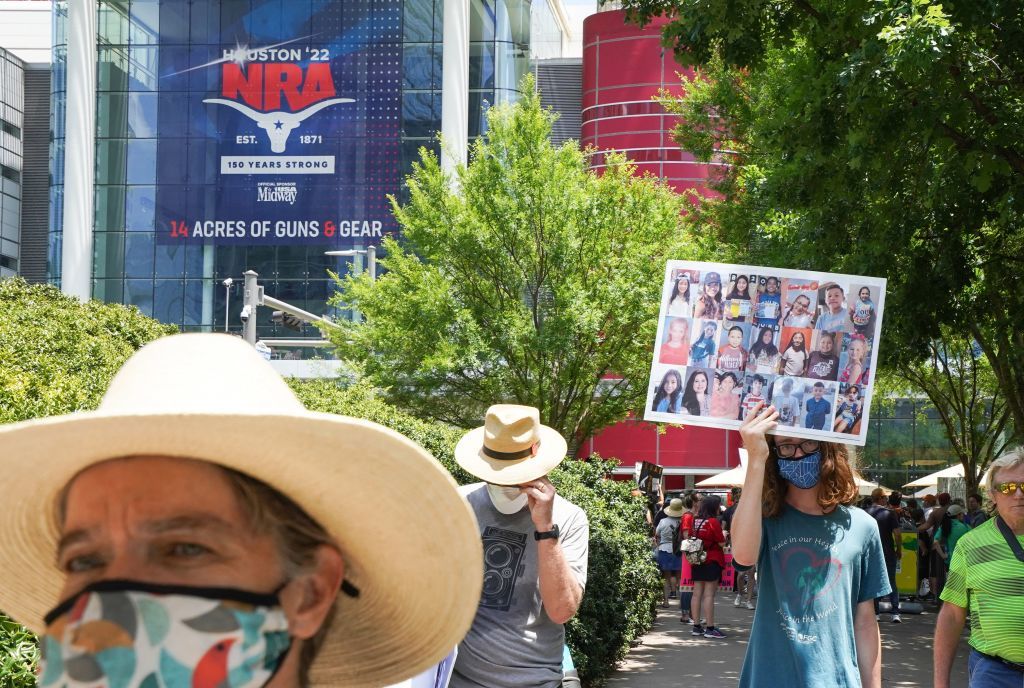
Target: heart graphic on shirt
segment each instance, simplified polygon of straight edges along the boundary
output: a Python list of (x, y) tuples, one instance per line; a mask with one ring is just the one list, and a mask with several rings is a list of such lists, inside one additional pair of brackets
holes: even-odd
[(821, 597), (839, 582), (842, 567), (842, 563), (826, 554), (820, 557), (817, 552), (807, 547), (793, 546), (787, 548), (780, 558), (782, 577), (786, 584), (786, 590), (790, 597), (790, 602), (804, 606)]

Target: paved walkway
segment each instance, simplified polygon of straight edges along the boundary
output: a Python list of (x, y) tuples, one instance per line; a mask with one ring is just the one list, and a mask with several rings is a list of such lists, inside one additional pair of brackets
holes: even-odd
[[(679, 623), (678, 601), (673, 600), (671, 608), (661, 610), (653, 628), (630, 653), (619, 669), (608, 681), (607, 688), (670, 688), (676, 686), (699, 686), (703, 688), (736, 688), (754, 611), (732, 607), (733, 594), (719, 593), (716, 606), (717, 624), (729, 637), (725, 640), (713, 640), (690, 636), (690, 626)], [(926, 604), (926, 613), (918, 615), (903, 615), (904, 624), (892, 625), (884, 613), (880, 624), (883, 648), (883, 686), (895, 688), (930, 687), (932, 677), (932, 658), (931, 641), (937, 609)], [(955, 662), (951, 685), (967, 687), (966, 656), (966, 635)]]

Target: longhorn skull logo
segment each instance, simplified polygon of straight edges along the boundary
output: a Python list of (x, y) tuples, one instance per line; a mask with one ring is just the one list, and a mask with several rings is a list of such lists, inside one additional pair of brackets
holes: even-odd
[(202, 101), (206, 103), (225, 105), (234, 109), (256, 122), (257, 126), (267, 132), (271, 145), (271, 150), (275, 153), (281, 153), (285, 152), (287, 141), (291, 132), (296, 128), (306, 119), (323, 109), (332, 105), (355, 101), (350, 98), (333, 98), (319, 102), (299, 112), (291, 113), (282, 111), (268, 112), (259, 112), (245, 105), (235, 101), (217, 98), (212, 98)]

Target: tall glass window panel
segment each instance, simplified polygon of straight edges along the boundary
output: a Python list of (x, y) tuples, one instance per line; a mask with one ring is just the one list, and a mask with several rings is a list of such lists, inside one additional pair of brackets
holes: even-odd
[(125, 238), (125, 275), (130, 278), (152, 277), (154, 273), (154, 250), (155, 246), (154, 235), (150, 233), (128, 233)]
[(157, 94), (145, 92), (130, 92), (128, 96), (128, 136), (135, 138), (156, 138), (158, 134), (158, 101)]
[(93, 298), (102, 301), (109, 303), (123, 303), (124, 293), (124, 283), (122, 279), (95, 279), (93, 282)]
[(124, 303), (127, 305), (136, 305), (144, 315), (153, 316), (153, 279), (130, 279), (125, 281), (125, 288)]
[[(200, 280), (186, 280), (184, 284), (184, 318), (183, 322), (187, 326), (211, 325), (213, 323), (206, 323), (202, 322), (205, 283)], [(219, 291), (223, 293), (224, 289), (220, 287)], [(221, 316), (223, 319), (223, 312)]]
[(124, 276), (125, 264), (125, 234), (120, 232), (97, 232), (94, 236), (94, 278), (114, 278), (119, 279)]
[(128, 1), (124, 0), (117, 1), (105, 0), (98, 6), (97, 25), (98, 42), (115, 45), (124, 45), (128, 43), (129, 36)]
[(403, 94), (402, 119), (403, 128), (402, 132), (405, 137), (429, 137), (434, 133), (436, 125), (440, 118), (439, 113), (435, 116), (432, 93), (407, 92)]
[(136, 139), (128, 141), (127, 183), (132, 184), (141, 184), (150, 185), (156, 183), (156, 159), (157, 143), (156, 139)]
[(432, 0), (406, 0), (404, 4), (404, 37), (407, 42), (424, 42), (431, 41), (433, 37), (432, 17), (433, 11)]
[(469, 47), (469, 89), (493, 89), (495, 84), (495, 45), (491, 43), (472, 43)]
[(408, 44), (404, 45), (403, 66), (403, 86), (407, 89), (429, 90), (432, 85), (432, 72), (433, 64), (431, 43), (424, 44)]
[(155, 248), (155, 277), (162, 278), (182, 277), (184, 274), (184, 267), (186, 251), (186, 245), (182, 244), (157, 244)]
[(128, 188), (126, 199), (126, 229), (130, 232), (153, 232), (155, 228), (155, 186), (133, 186)]
[(122, 138), (127, 136), (127, 94), (122, 92), (114, 93), (100, 93), (97, 97), (97, 135), (101, 138)]
[(487, 41), (495, 40), (496, 17), (495, 0), (469, 0), (470, 6), (470, 42)]
[(172, 323), (181, 323), (183, 319), (184, 301), (184, 284), (182, 280), (158, 279), (154, 281), (154, 294), (153, 317), (163, 322)]
[(156, 44), (160, 29), (160, 0), (133, 0), (131, 4), (129, 35), (130, 42), (134, 45)]
[(98, 49), (97, 70), (97, 91), (102, 92), (121, 92), (129, 89), (129, 66), (128, 49), (122, 45), (114, 47), (102, 47)]
[[(130, 91), (149, 92), (156, 92), (161, 87), (159, 69), (159, 48), (155, 46), (132, 46), (129, 51), (128, 78), (128, 87)], [(167, 86), (169, 86), (174, 77), (168, 77)]]
[(97, 149), (96, 168), (96, 184), (124, 184), (127, 170), (127, 142), (123, 139), (101, 139), (96, 142)]

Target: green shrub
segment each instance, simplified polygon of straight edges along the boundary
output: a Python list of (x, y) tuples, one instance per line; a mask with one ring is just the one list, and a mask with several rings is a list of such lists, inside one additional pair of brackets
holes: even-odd
[(655, 617), (655, 606), (661, 595), (661, 579), (651, 556), (650, 540), (644, 518), (645, 499), (631, 496), (632, 483), (607, 479), (617, 462), (594, 457), (587, 461), (564, 461), (550, 476), (560, 495), (584, 509), (590, 522), (590, 537), (587, 588), (579, 611), (567, 626), (568, 642), (584, 685), (599, 686), (629, 650), (631, 643), (649, 629)]
[(91, 301), (83, 303), (48, 285), (30, 285), (18, 278), (0, 279), (0, 424), (91, 409), (97, 406), (112, 377), (133, 352), (149, 341), (177, 332), (177, 329), (142, 315), (137, 308)]
[[(584, 686), (599, 686), (628, 651), (631, 642), (649, 629), (654, 617), (656, 600), (661, 596), (661, 581), (650, 555), (650, 545), (644, 518), (645, 501), (630, 496), (631, 484), (607, 479), (616, 462), (596, 459), (588, 461), (566, 461), (550, 475), (560, 495), (584, 509), (590, 522), (590, 539), (588, 583), (580, 610), (567, 626), (567, 640)], [(454, 448), (464, 431), (444, 424), (423, 421), (400, 411), (377, 398), (369, 386), (358, 384), (345, 388), (332, 380), (291, 381), (292, 387), (309, 410), (348, 415), (374, 421), (400, 432), (423, 446), (449, 470), (460, 484), (477, 482), (454, 463)]]
[(0, 614), (0, 688), (28, 688), (35, 685), (34, 669), (37, 659), (38, 651), (35, 637), (27, 630)]
[[(30, 285), (20, 278), (0, 279), (0, 424), (91, 409), (97, 407), (112, 377), (130, 355), (147, 342), (178, 330), (142, 315), (137, 308), (92, 301), (85, 303), (64, 295), (54, 287), (46, 285)], [(34, 670), (37, 654), (35, 638), (27, 630), (0, 614), (0, 688), (28, 688), (35, 685)]]

